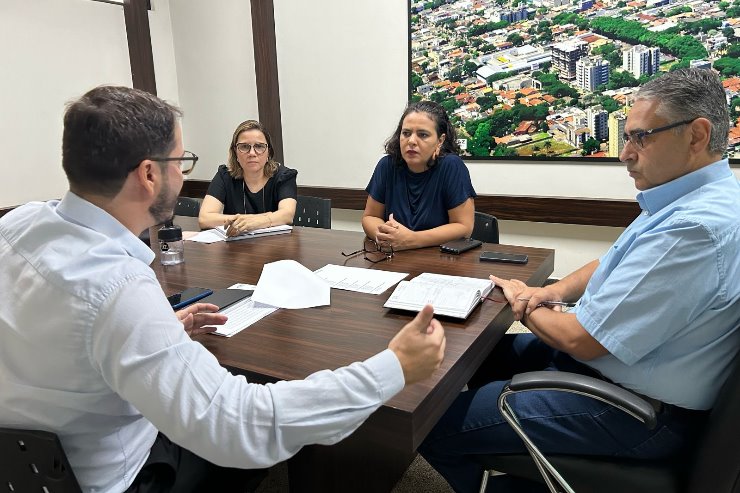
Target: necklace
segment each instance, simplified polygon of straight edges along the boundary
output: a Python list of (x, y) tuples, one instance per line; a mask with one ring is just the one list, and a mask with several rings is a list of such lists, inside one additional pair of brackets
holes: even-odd
[[(244, 179), (243, 182), (243, 202), (244, 214), (247, 214), (247, 191)], [(261, 189), (261, 194), (263, 210), (262, 212), (268, 212), (266, 211), (265, 200), (265, 190), (267, 183), (265, 183), (263, 187)]]

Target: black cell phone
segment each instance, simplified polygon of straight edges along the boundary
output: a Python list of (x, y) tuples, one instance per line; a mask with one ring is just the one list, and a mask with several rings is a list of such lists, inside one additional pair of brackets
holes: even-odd
[(472, 249), (478, 247), (482, 245), (482, 241), (469, 238), (462, 238), (460, 239), (451, 241), (440, 245), (440, 250), (446, 253), (459, 254)]
[(188, 288), (181, 292), (168, 296), (167, 298), (173, 309), (177, 310), (195, 302), (213, 293), (211, 289), (196, 287)]
[(253, 290), (231, 289), (217, 289), (210, 295), (200, 301), (204, 303), (211, 303), (219, 307), (219, 311), (237, 302), (249, 297), (253, 294)]
[(480, 260), (483, 261), (502, 262), (509, 263), (526, 264), (528, 261), (528, 256), (524, 254), (515, 254), (499, 252), (489, 251), (483, 251), (480, 256)]

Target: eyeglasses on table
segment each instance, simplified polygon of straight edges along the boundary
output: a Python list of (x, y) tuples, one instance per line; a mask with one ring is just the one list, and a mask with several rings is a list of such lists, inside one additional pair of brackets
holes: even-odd
[(342, 255), (346, 257), (352, 257), (360, 254), (364, 254), (364, 259), (372, 263), (376, 263), (392, 259), (394, 255), (394, 251), (392, 245), (385, 243), (379, 243), (372, 239), (366, 237), (363, 243), (363, 247), (360, 249), (350, 253), (341, 252)]

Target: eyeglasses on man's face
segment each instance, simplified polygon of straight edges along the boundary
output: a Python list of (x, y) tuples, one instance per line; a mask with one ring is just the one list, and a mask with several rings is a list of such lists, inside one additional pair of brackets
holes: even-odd
[(691, 123), (697, 118), (681, 121), (668, 125), (651, 129), (634, 131), (629, 133), (623, 133), (622, 138), (623, 144), (626, 146), (628, 142), (631, 143), (638, 148), (643, 149), (645, 145), (644, 138), (648, 136), (684, 125)]
[(244, 154), (248, 154), (253, 148), (256, 155), (260, 155), (264, 153), (269, 148), (268, 144), (262, 143), (249, 144), (247, 143), (237, 143), (234, 147), (239, 153)]
[(179, 157), (153, 157), (148, 159), (152, 161), (169, 163), (170, 162), (174, 162), (178, 165), (180, 170), (183, 175), (189, 174), (194, 168), (199, 158), (192, 151), (184, 151), (183, 156)]
[(378, 243), (374, 240), (369, 238), (365, 238), (362, 249), (349, 253), (341, 252), (342, 255), (346, 257), (351, 257), (363, 253), (365, 259), (373, 263), (377, 263), (385, 260), (389, 260), (393, 258), (394, 252), (393, 247), (389, 244)]

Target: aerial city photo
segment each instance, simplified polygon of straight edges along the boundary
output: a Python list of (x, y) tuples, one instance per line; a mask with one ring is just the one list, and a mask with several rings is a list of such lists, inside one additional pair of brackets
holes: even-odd
[(623, 147), (622, 136), (633, 93), (644, 83), (664, 72), (688, 65), (718, 72), (725, 88), (732, 122), (727, 156), (740, 159), (740, 0), (442, 0), (410, 1), (410, 88), (412, 100), (432, 99), (445, 107), (457, 128), (463, 155), (486, 158), (494, 157), (557, 158), (617, 158)]

